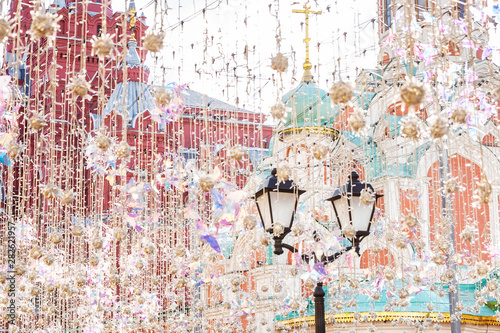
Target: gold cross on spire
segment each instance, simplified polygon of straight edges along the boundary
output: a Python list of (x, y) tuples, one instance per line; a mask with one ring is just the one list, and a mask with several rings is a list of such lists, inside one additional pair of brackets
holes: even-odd
[(305, 13), (305, 37), (304, 41), (306, 46), (306, 58), (303, 67), (305, 71), (302, 80), (304, 82), (309, 82), (313, 81), (311, 71), (312, 65), (309, 59), (309, 44), (310, 40), (309, 33), (309, 14), (315, 14), (317, 15), (322, 14), (322, 11), (310, 11), (311, 6), (308, 6), (309, 0), (308, 0), (304, 6), (303, 5), (304, 10), (294, 9), (291, 11), (294, 13)]

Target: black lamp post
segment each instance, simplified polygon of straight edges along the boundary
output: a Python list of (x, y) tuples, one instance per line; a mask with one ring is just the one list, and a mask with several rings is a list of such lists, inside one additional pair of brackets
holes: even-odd
[[(334, 210), (340, 229), (344, 233), (344, 228), (354, 228), (354, 237), (348, 237), (352, 244), (329, 257), (322, 254), (319, 258), (313, 251), (312, 256), (302, 254), (302, 259), (308, 262), (311, 258), (318, 262), (331, 263), (354, 247), (359, 256), (359, 244), (370, 232), (370, 228), (377, 199), (382, 196), (375, 193), (372, 186), (359, 181), (359, 175), (353, 170), (347, 183), (337, 189), (332, 197), (327, 200), (332, 202)], [(275, 246), (274, 253), (278, 255), (283, 254), (283, 247), (294, 253), (299, 251), (293, 247), (282, 242), (284, 238), (291, 230), (299, 196), (305, 192), (292, 186), (293, 180), (279, 183), (276, 176), (276, 169), (272, 170), (272, 175), (256, 193), (255, 197), (260, 216), (265, 230), (274, 235), (274, 223), (280, 222), (284, 227), (284, 232), (278, 236), (274, 236)], [(314, 290), (315, 316), (315, 333), (325, 333), (326, 327), (324, 301), (325, 294), (322, 282), (318, 282)], [(368, 190), (372, 197), (362, 199), (363, 190)]]

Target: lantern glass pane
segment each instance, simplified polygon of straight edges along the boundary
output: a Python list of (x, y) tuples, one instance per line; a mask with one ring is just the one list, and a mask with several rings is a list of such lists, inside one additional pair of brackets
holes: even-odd
[(280, 192), (272, 191), (274, 192), (270, 192), (270, 199), (272, 207), (273, 223), (279, 223), (286, 228), (291, 228), (293, 214), (294, 214), (297, 197), (296, 193)]
[(360, 197), (353, 196), (351, 199), (351, 213), (353, 225), (356, 231), (369, 231), (370, 220), (372, 213), (373, 207), (376, 203), (374, 202), (368, 205), (361, 202)]
[(263, 194), (256, 199), (259, 211), (261, 215), (263, 226), (265, 230), (270, 228), (272, 227), (271, 218), (270, 207), (268, 198), (268, 194), (269, 193), (265, 192)]
[(350, 223), (349, 212), (349, 204), (347, 198), (348, 197), (342, 196), (340, 198), (333, 201), (333, 204), (338, 215), (339, 224), (341, 228), (349, 224)]

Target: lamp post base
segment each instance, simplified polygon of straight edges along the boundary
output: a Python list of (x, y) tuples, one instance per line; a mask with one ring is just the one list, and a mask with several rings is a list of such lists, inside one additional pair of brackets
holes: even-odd
[(315, 313), (315, 333), (325, 333), (326, 328), (325, 327), (325, 314), (324, 301), (325, 293), (323, 287), (323, 282), (318, 282), (316, 286), (314, 291)]

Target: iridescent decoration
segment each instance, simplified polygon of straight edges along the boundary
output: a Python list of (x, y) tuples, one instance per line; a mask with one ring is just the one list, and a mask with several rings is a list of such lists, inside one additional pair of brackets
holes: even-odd
[(158, 52), (162, 50), (164, 46), (165, 32), (161, 31), (157, 33), (152, 32), (143, 38), (143, 46), (146, 50), (154, 53)]
[(405, 83), (401, 89), (400, 94), (401, 100), (405, 103), (411, 106), (415, 106), (420, 105), (423, 101), (426, 94), (426, 89), (422, 83), (413, 78)]
[(279, 73), (281, 73), (286, 72), (286, 71), (288, 67), (288, 58), (281, 53), (278, 53), (277, 55), (272, 58), (271, 64), (271, 68)]
[(334, 83), (330, 89), (329, 93), (332, 103), (337, 104), (344, 104), (350, 102), (354, 94), (354, 91), (352, 85), (347, 82), (339, 81), (335, 83)]

